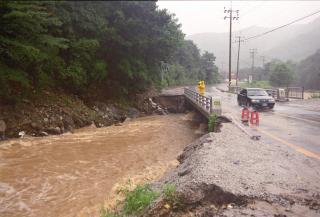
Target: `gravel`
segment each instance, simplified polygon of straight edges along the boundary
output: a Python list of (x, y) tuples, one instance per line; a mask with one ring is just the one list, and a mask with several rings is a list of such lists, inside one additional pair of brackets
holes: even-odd
[(205, 135), (185, 148), (184, 152), (177, 158), (181, 164), (174, 170), (169, 173), (154, 185), (159, 187), (167, 183), (174, 183), (177, 188), (177, 193), (185, 206), (182, 208), (169, 210), (163, 215), (163, 210), (158, 212), (159, 208), (159, 201), (151, 207), (147, 213), (152, 213), (152, 217), (161, 212), (158, 216), (183, 216), (187, 213), (192, 213), (196, 216), (244, 216), (248, 215), (257, 216), (302, 216), (320, 216), (320, 161), (305, 156), (283, 145), (268, 144), (252, 140), (231, 123), (224, 123), (220, 133), (212, 133)]

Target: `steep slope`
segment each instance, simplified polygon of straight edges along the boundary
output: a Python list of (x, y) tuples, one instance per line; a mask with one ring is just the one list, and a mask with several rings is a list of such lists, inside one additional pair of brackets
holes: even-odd
[(320, 88), (320, 48), (316, 53), (308, 57), (300, 62), (296, 68), (296, 72), (298, 76), (298, 85), (304, 86), (305, 88), (310, 89), (315, 89), (319, 90)]

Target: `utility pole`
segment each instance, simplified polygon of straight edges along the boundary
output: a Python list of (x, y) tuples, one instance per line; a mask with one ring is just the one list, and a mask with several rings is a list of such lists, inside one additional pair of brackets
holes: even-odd
[(254, 63), (255, 53), (257, 53), (257, 49), (250, 49), (250, 55), (252, 59), (252, 71), (251, 69), (252, 73), (252, 77), (253, 76), (254, 70)]
[(237, 61), (237, 65), (236, 80), (236, 86), (238, 86), (238, 81), (239, 67), (239, 63), (240, 49), (240, 43), (245, 41), (243, 40), (241, 40), (241, 36), (237, 36), (236, 38), (238, 38), (238, 41), (235, 42), (238, 42), (238, 50)]
[[(231, 47), (232, 31), (232, 21), (234, 20), (238, 20), (239, 18), (239, 10), (232, 10), (232, 4), (229, 10), (226, 10), (226, 8), (224, 8), (224, 12), (225, 14), (229, 14), (229, 16), (225, 16), (224, 19), (230, 18), (229, 19), (230, 24), (229, 35), (229, 88), (230, 90), (231, 82)], [(236, 16), (233, 16), (233, 12), (237, 13), (236, 14)]]
[(265, 56), (261, 56), (262, 60), (262, 67), (264, 67), (265, 63)]

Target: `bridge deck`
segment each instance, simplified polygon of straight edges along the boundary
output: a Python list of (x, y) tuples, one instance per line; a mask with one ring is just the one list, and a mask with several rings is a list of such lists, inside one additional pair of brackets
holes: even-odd
[(192, 105), (194, 107), (208, 119), (213, 112), (212, 109), (212, 97), (209, 97), (201, 95), (195, 91), (192, 90), (188, 88), (184, 88), (184, 94), (186, 98)]

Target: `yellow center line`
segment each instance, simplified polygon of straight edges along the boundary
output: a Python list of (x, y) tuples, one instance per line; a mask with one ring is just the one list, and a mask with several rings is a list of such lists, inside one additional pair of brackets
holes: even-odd
[(298, 152), (299, 152), (309, 157), (311, 157), (320, 160), (320, 155), (311, 151), (305, 149), (299, 146), (288, 142), (272, 134), (261, 129), (257, 128), (258, 131), (270, 137), (275, 140), (284, 144), (292, 148)]

